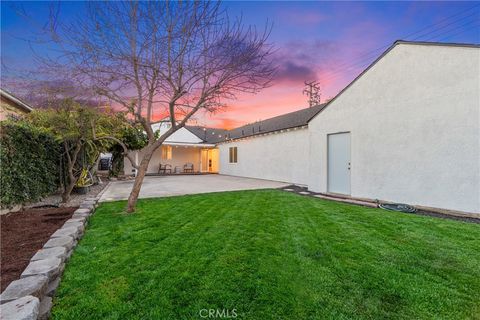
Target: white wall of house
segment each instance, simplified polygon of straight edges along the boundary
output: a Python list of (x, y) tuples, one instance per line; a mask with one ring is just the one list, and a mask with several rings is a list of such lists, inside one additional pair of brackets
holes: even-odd
[[(407, 203), (417, 205), (470, 212), (480, 212), (480, 49), (465, 47), (399, 44), (338, 97), (309, 123), (310, 145), (310, 173), (308, 184), (310, 191), (327, 192), (327, 135), (339, 132), (351, 132), (351, 196)], [(290, 154), (279, 140), (278, 149), (283, 151), (279, 159)]]
[[(230, 175), (256, 178), (301, 184), (306, 184), (308, 180), (308, 168), (309, 156), (308, 133), (307, 129), (299, 129), (281, 133), (253, 137), (242, 140), (219, 144), (218, 146), (220, 154), (220, 173)], [(238, 148), (237, 163), (229, 163), (229, 147), (236, 147)]]

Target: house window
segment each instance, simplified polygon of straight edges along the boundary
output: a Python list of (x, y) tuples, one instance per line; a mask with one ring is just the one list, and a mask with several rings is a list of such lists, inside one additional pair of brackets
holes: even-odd
[(237, 163), (237, 147), (230, 147), (229, 150), (229, 163)]
[(162, 159), (165, 160), (171, 160), (172, 158), (172, 146), (162, 146), (161, 152), (162, 154)]

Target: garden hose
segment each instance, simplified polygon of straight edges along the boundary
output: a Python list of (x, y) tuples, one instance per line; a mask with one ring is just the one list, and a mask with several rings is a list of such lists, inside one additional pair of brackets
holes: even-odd
[(406, 204), (394, 203), (383, 203), (385, 204), (380, 204), (379, 207), (388, 210), (402, 212), (408, 213), (412, 213), (416, 212), (416, 208), (415, 208), (412, 206)]

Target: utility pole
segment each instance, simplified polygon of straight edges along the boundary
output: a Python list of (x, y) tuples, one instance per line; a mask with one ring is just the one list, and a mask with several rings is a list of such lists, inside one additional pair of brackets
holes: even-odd
[(320, 104), (321, 99), (320, 101), (321, 96), (320, 91), (320, 84), (316, 81), (311, 81), (309, 82), (305, 81), (305, 88), (302, 93), (308, 96), (308, 101), (309, 107), (312, 107), (317, 105)]

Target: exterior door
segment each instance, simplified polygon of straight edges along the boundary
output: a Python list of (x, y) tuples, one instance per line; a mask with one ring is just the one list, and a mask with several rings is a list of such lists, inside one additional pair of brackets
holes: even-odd
[(219, 154), (218, 149), (202, 149), (201, 152), (201, 171), (204, 172), (218, 172), (218, 170)]
[(328, 157), (327, 161), (328, 171), (328, 192), (341, 194), (350, 195), (350, 168), (351, 164), (350, 153), (350, 133), (339, 133), (337, 134), (332, 134), (328, 135)]
[(209, 152), (209, 172), (218, 172), (218, 164), (219, 154), (218, 149), (210, 149)]
[(208, 172), (208, 150), (206, 149), (202, 149), (201, 152), (201, 172)]

